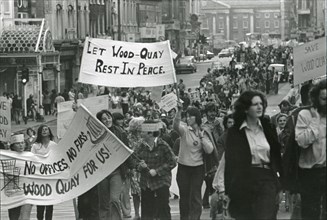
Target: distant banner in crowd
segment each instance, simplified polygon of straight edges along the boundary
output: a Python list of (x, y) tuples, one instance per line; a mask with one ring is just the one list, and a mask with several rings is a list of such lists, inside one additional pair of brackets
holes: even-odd
[(151, 87), (172, 84), (176, 82), (176, 77), (172, 59), (170, 46), (168, 41), (153, 43), (137, 43), (117, 41), (104, 39), (86, 38), (84, 48), (79, 78), (79, 82), (83, 83), (115, 87)]
[(66, 134), (55, 149), (51, 150), (50, 153), (44, 156), (34, 154), (30, 152), (19, 153), (7, 150), (0, 150), (0, 168), (1, 173), (0, 178), (1, 199), (0, 203), (1, 207), (6, 209), (16, 207), (24, 204), (47, 205), (51, 205), (67, 201), (77, 197), (89, 190), (115, 170), (119, 166), (131, 155), (132, 151), (130, 150), (82, 105), (78, 110)]
[(296, 85), (315, 78), (326, 75), (326, 36), (313, 41), (294, 48), (294, 84)]
[[(68, 101), (64, 102), (58, 103), (58, 107), (57, 128), (57, 134), (58, 138), (62, 138), (65, 134), (76, 112), (73, 110), (73, 106), (74, 102), (72, 101)], [(101, 110), (106, 109), (108, 109), (109, 103), (108, 95), (102, 95), (104, 96), (99, 96), (83, 99), (78, 99), (77, 101), (77, 105), (78, 107), (81, 103), (82, 104), (94, 115)]]
[(172, 92), (173, 93), (170, 93), (162, 97), (160, 102), (158, 103), (159, 107), (166, 111), (167, 112), (169, 112), (171, 109), (176, 108), (177, 108), (177, 99), (178, 99), (176, 95)]
[(10, 140), (11, 132), (11, 108), (9, 100), (5, 97), (0, 97), (0, 141), (2, 141), (6, 142)]

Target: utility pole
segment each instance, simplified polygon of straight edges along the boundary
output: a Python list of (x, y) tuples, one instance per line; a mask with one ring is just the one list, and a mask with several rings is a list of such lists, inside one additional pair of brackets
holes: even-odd
[(122, 0), (118, 0), (118, 40), (121, 41), (121, 11), (120, 6), (121, 2), (120, 1)]
[(76, 36), (78, 40), (79, 38), (79, 11), (78, 13), (79, 8), (78, 4), (78, 0), (76, 0), (75, 4), (76, 2)]

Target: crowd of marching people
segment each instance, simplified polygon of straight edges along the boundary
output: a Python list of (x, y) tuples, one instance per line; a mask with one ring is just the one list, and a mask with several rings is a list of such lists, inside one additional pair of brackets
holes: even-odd
[[(95, 117), (129, 148), (133, 150), (133, 154), (108, 176), (87, 192), (77, 198), (78, 219), (88, 220), (107, 219), (113, 220), (132, 217), (131, 198), (134, 206), (134, 219), (156, 219), (167, 220), (171, 219), (169, 200), (173, 196), (169, 190), (172, 180), (172, 170), (177, 166), (176, 179), (179, 191), (179, 200), (180, 220), (201, 219), (202, 208), (210, 208), (211, 219), (227, 218), (232, 219), (276, 219), (278, 211), (284, 205), (285, 210), (292, 213), (292, 219), (326, 219), (326, 80), (305, 82), (301, 89), (301, 106), (297, 106), (294, 97), (283, 100), (279, 103), (280, 113), (270, 117), (264, 113), (268, 104), (266, 94), (270, 94), (272, 88), (277, 95), (280, 76), (274, 68), (269, 68), (269, 64), (282, 63), (286, 68), (293, 65), (292, 50), (288, 48), (259, 47), (259, 50), (247, 49), (236, 49), (228, 67), (220, 70), (208, 69), (208, 74), (199, 82), (199, 87), (194, 90), (187, 88), (182, 80), (175, 86), (171, 85), (163, 87), (162, 96), (174, 92), (179, 100), (176, 107), (167, 112), (161, 109), (157, 103), (153, 101), (151, 92), (144, 89), (109, 89), (102, 87), (97, 91), (97, 95), (108, 95), (111, 108), (100, 110)], [(27, 129), (26, 134), (18, 133), (13, 134), (10, 143), (1, 143), (1, 148), (18, 152), (29, 151), (38, 155), (46, 155), (57, 146), (50, 128), (46, 125), (41, 125), (36, 132), (31, 128)], [(86, 98), (89, 87), (79, 86), (60, 94), (46, 91), (43, 95), (44, 114), (56, 114), (57, 106), (59, 102)], [(29, 219), (32, 205), (24, 205), (8, 210), (9, 219)], [(37, 206), (37, 219), (52, 219), (54, 206)], [(36, 116), (35, 103), (32, 95), (27, 102), (28, 113), (34, 120)], [(17, 109), (21, 109), (21, 104), (13, 97), (12, 106), (14, 114), (13, 119), (19, 125), (19, 114)], [(235, 58), (238, 62), (243, 55), (243, 68), (237, 68)], [(206, 187), (203, 197), (201, 191), (204, 181)]]
[[(166, 87), (162, 95), (171, 92), (179, 93), (180, 100), (175, 108), (166, 113), (151, 101), (151, 95), (148, 91), (144, 95), (130, 91), (120, 91), (127, 101), (118, 101), (117, 105), (122, 105), (122, 112), (111, 112), (106, 109), (99, 111), (96, 115), (97, 119), (128, 147), (135, 151), (131, 157), (89, 191), (78, 197), (78, 211), (80, 219), (119, 219), (132, 217), (130, 195), (132, 196), (135, 213), (134, 219), (171, 219), (169, 200), (171, 196), (169, 189), (172, 179), (171, 170), (177, 166), (177, 174), (176, 179), (179, 190), (179, 207), (181, 219), (200, 219), (203, 208), (211, 208), (211, 219), (227, 218), (242, 219), (276, 219), (280, 205), (284, 203), (286, 211), (292, 212), (292, 219), (326, 219), (326, 79), (315, 82), (309, 82), (301, 87), (301, 106), (295, 106), (285, 99), (279, 104), (280, 112), (272, 117), (265, 115), (267, 104), (266, 96), (262, 92), (255, 90), (247, 90), (238, 95), (231, 107), (227, 109), (214, 99), (208, 98), (203, 100), (199, 89), (200, 97), (185, 87), (182, 80), (176, 87)], [(47, 155), (57, 145), (49, 127), (41, 124), (36, 133), (33, 129), (28, 129), (25, 134), (13, 134), (9, 149), (17, 152), (30, 151), (35, 154)], [(8, 210), (10, 219), (29, 219), (32, 205), (25, 205)], [(37, 206), (37, 219), (52, 219), (53, 206)], [(204, 87), (205, 97), (210, 97), (210, 87)], [(203, 182), (207, 183), (204, 196), (200, 195)], [(131, 97), (135, 98), (133, 106), (130, 102)]]

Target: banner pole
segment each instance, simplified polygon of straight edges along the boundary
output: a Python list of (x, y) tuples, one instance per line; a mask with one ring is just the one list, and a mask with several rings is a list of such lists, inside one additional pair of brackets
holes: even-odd
[(79, 214), (77, 205), (76, 198), (74, 198), (73, 201), (74, 211), (75, 215), (75, 219), (78, 220), (79, 218)]

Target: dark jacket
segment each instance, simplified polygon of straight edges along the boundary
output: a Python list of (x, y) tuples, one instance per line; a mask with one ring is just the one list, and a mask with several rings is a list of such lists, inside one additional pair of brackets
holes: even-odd
[[(227, 133), (226, 144), (225, 158), (226, 162), (225, 167), (225, 188), (226, 194), (231, 198), (230, 211), (232, 215), (233, 210), (237, 210), (241, 206), (242, 208), (242, 202), (250, 202), (251, 190), (251, 177), (250, 179), (252, 157), (248, 140), (244, 129), (241, 130), (235, 125), (229, 129)], [(277, 134), (276, 130), (272, 128), (269, 119), (264, 118), (260, 120), (267, 140), (270, 146), (270, 166), (274, 176), (276, 177), (276, 184), (280, 184), (279, 183), (277, 171), (281, 177), (282, 175), (280, 145), (278, 141)]]
[[(128, 147), (129, 147), (129, 143), (126, 131), (125, 131), (121, 128), (119, 126), (113, 125), (110, 129), (111, 132)], [(118, 169), (120, 169), (121, 176), (124, 182), (127, 176), (128, 170), (129, 169), (133, 168), (133, 161), (131, 157), (129, 157), (125, 162), (120, 165)]]

